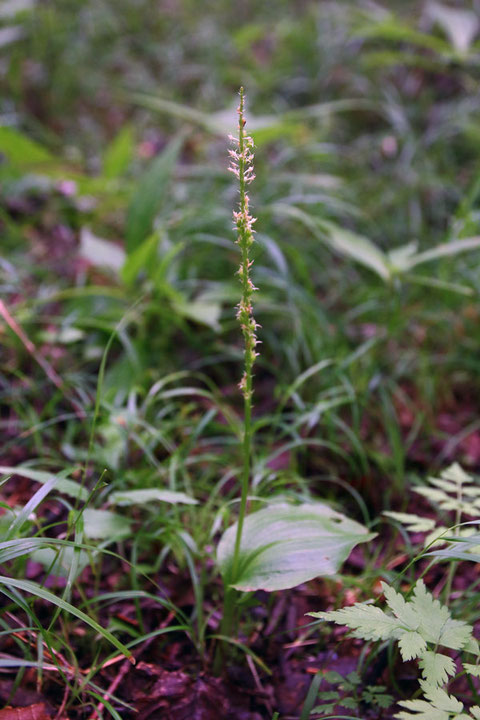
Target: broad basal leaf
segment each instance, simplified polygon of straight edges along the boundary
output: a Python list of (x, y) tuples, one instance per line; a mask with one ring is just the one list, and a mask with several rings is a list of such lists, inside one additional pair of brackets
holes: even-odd
[(201, 297), (190, 301), (185, 300), (176, 302), (173, 305), (175, 311), (179, 314), (198, 323), (208, 326), (215, 330), (219, 330), (220, 326), (219, 322), (222, 308), (220, 303), (209, 299), (202, 299)]
[(35, 562), (42, 564), (45, 569), (48, 570), (50, 576), (63, 577), (68, 577), (75, 556), (77, 565), (74, 576), (77, 577), (89, 563), (91, 559), (85, 550), (76, 551), (73, 547), (66, 546), (55, 549), (51, 547), (38, 548), (31, 553), (31, 559)]
[(96, 236), (86, 227), (82, 227), (80, 234), (80, 242), (79, 253), (80, 257), (95, 266), (104, 268), (113, 273), (118, 274), (124, 265), (126, 256), (125, 251), (115, 243)]
[[(231, 585), (239, 590), (246, 591), (262, 590), (271, 591), (291, 588), (319, 576), (335, 574), (357, 544), (371, 539), (375, 536), (359, 523), (351, 520), (322, 503), (313, 503), (296, 506), (285, 504), (274, 504), (247, 517), (244, 523), (237, 578), (231, 579)], [(237, 527), (236, 523), (224, 533), (217, 550), (217, 560), (221, 573), (229, 581)]]
[(82, 515), (84, 523), (84, 530), (86, 538), (97, 539), (117, 539), (125, 536), (129, 534), (131, 525), (128, 519), (122, 516), (106, 510), (92, 509), (88, 508), (83, 511)]
[(451, 7), (442, 3), (434, 2), (430, 2), (427, 6), (427, 12), (431, 19), (440, 26), (445, 33), (455, 50), (461, 53), (466, 53), (469, 49), (475, 37), (478, 33), (480, 24), (477, 16), (474, 11), (464, 8)]

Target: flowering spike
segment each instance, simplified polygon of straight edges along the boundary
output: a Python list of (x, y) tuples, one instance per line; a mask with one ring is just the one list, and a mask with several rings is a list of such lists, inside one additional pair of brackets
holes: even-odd
[(253, 294), (257, 289), (253, 284), (250, 277), (250, 268), (253, 262), (249, 257), (249, 249), (254, 240), (253, 224), (257, 220), (251, 216), (249, 210), (249, 199), (246, 188), (255, 178), (253, 166), (254, 153), (250, 150), (254, 147), (253, 139), (245, 133), (244, 92), (242, 87), (240, 93), (240, 102), (237, 110), (238, 116), (238, 138), (229, 134), (229, 138), (235, 145), (235, 149), (229, 149), (230, 163), (229, 170), (238, 178), (240, 195), (238, 210), (233, 212), (234, 227), (237, 231), (237, 242), (240, 246), (241, 258), (238, 274), (242, 287), (242, 298), (237, 308), (237, 316), (243, 333), (245, 345), (244, 357), (245, 365), (245, 371), (239, 386), (246, 401), (250, 401), (252, 394), (252, 369), (256, 356), (255, 347), (258, 342), (255, 331), (258, 326), (253, 317), (251, 298)]
[[(255, 349), (258, 342), (255, 332), (258, 326), (253, 316), (251, 297), (256, 290), (250, 278), (250, 269), (252, 262), (249, 258), (249, 250), (254, 240), (253, 226), (255, 219), (250, 215), (247, 187), (254, 179), (253, 166), (253, 140), (245, 134), (244, 91), (240, 87), (240, 101), (238, 109), (238, 137), (229, 136), (234, 145), (234, 149), (229, 151), (231, 165), (229, 169), (237, 178), (240, 196), (238, 207), (233, 213), (234, 226), (237, 231), (237, 242), (240, 248), (241, 258), (238, 274), (242, 289), (241, 299), (237, 309), (237, 316), (244, 339), (244, 370), (239, 386), (244, 399), (244, 415), (242, 448), (243, 464), (240, 505), (231, 566), (224, 579), (226, 588), (222, 624), (222, 635), (228, 638), (232, 636), (232, 624), (234, 620), (235, 592), (234, 588), (238, 575), (240, 560), (240, 551), (244, 521), (246, 515), (251, 469), (252, 441), (253, 431), (251, 418), (252, 412), (252, 368), (258, 354)], [(222, 653), (218, 651), (215, 663), (218, 672), (222, 659)]]

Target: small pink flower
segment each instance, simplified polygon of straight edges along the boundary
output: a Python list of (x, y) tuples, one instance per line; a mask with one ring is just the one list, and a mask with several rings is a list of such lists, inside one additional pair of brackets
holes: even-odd
[(75, 181), (71, 180), (62, 180), (57, 183), (56, 187), (57, 191), (66, 197), (71, 197), (76, 195), (77, 191), (77, 185)]

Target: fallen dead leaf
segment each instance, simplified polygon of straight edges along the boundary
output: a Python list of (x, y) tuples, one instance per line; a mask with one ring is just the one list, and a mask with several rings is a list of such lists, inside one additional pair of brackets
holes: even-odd
[(14, 708), (7, 707), (0, 711), (0, 720), (51, 720), (51, 716), (47, 714), (44, 703), (37, 703), (26, 707)]

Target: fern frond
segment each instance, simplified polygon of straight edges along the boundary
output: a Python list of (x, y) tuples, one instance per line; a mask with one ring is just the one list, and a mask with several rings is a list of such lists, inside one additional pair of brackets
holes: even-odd
[(455, 664), (451, 658), (437, 652), (437, 647), (441, 646), (455, 650), (467, 650), (474, 653), (479, 646), (472, 633), (474, 629), (465, 622), (453, 619), (447, 607), (444, 606), (428, 592), (422, 580), (416, 583), (411, 599), (406, 601), (403, 596), (385, 583), (382, 586), (387, 605), (393, 613), (392, 616), (379, 608), (368, 604), (360, 603), (336, 611), (309, 613), (313, 617), (347, 626), (352, 632), (353, 636), (367, 640), (383, 640), (390, 639), (398, 641), (402, 659), (407, 661), (418, 657), (423, 676), (431, 687), (443, 684), (455, 671)]

